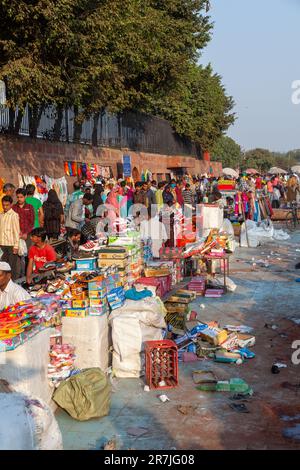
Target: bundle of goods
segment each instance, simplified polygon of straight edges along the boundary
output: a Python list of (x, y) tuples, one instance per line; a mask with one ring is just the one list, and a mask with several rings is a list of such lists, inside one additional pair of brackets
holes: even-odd
[(120, 281), (117, 273), (112, 274), (95, 272), (93, 273), (76, 273), (71, 276), (69, 283), (69, 291), (70, 295), (66, 294), (66, 297), (62, 301), (64, 308), (64, 316), (70, 317), (81, 318), (85, 317), (89, 315), (98, 316), (108, 313), (108, 307), (106, 295), (108, 290), (119, 285)]
[(234, 191), (236, 186), (236, 184), (235, 180), (232, 180), (220, 179), (218, 183), (218, 190), (221, 191)]
[(159, 256), (161, 260), (168, 260), (181, 259), (183, 254), (183, 247), (173, 247), (175, 248), (167, 247), (162, 247), (159, 251)]
[(50, 349), (50, 361), (48, 365), (48, 378), (53, 386), (57, 387), (61, 381), (66, 379), (72, 375), (72, 371), (74, 371), (74, 362), (76, 357), (74, 353), (75, 353), (75, 349), (72, 345), (66, 344), (60, 345), (53, 345)]
[(219, 257), (223, 255), (227, 245), (228, 240), (228, 236), (219, 231), (219, 229), (212, 229), (207, 237), (201, 239), (195, 243), (187, 245), (183, 254), (185, 258), (198, 255), (210, 255), (212, 252), (214, 257)]
[(0, 339), (4, 344), (5, 350), (12, 350), (19, 346), (44, 329), (51, 326), (57, 322), (57, 317), (60, 317), (60, 308), (58, 302), (58, 298), (55, 296), (47, 296), (37, 299), (32, 299), (25, 302), (20, 302), (3, 310), (0, 315)]
[(143, 259), (144, 263), (147, 263), (153, 259), (152, 244), (152, 240), (151, 238), (147, 238), (147, 239), (142, 241)]
[(98, 264), (99, 268), (107, 268), (114, 267), (119, 273), (122, 285), (126, 287), (127, 285), (127, 278), (129, 271), (129, 265), (128, 252), (126, 247), (113, 247), (107, 246), (99, 251), (98, 260)]
[(222, 297), (223, 294), (224, 296), (224, 289), (210, 288), (209, 288), (205, 290), (205, 297), (210, 298), (218, 298)]
[(165, 278), (163, 277), (143, 277), (138, 279), (135, 283), (135, 286), (138, 292), (139, 291), (146, 289), (150, 290), (152, 292), (153, 296), (164, 297), (168, 291), (166, 290), (165, 283), (163, 282)]
[[(147, 267), (145, 269), (145, 274), (148, 278), (151, 272), (150, 270), (155, 267), (154, 276), (155, 277), (158, 275), (165, 274), (168, 270), (171, 277), (171, 287), (173, 287), (180, 282), (181, 282), (183, 274), (183, 268), (182, 263), (184, 263), (184, 260), (176, 260), (172, 261), (166, 261), (162, 262), (158, 261), (154, 261), (147, 263)], [(159, 270), (162, 269), (162, 272)]]
[(167, 311), (167, 314), (165, 318), (167, 324), (172, 326), (172, 330), (175, 334), (182, 330), (185, 331), (186, 327), (186, 323), (190, 314), (190, 309), (189, 304), (196, 299), (196, 295), (195, 294), (185, 290), (178, 290), (175, 294), (168, 298), (168, 302), (165, 302), (165, 307)]
[(112, 366), (116, 377), (139, 377), (144, 374), (144, 356), (143, 352), (145, 341), (152, 340), (162, 340), (162, 329), (166, 327), (163, 304), (156, 298), (148, 297), (139, 301), (131, 300), (127, 300), (123, 306), (111, 312), (109, 318), (112, 329), (113, 353), (113, 362)]
[[(139, 232), (129, 231), (124, 236), (116, 237), (110, 237), (108, 241), (109, 246), (105, 248), (109, 250), (116, 249), (126, 249), (126, 257), (122, 258), (127, 261), (124, 263), (111, 263), (117, 265), (120, 276), (122, 285), (126, 289), (132, 285), (141, 275), (143, 268), (143, 255), (141, 238)], [(110, 259), (112, 261), (117, 258), (110, 258), (109, 253), (105, 260)], [(103, 257), (101, 259), (101, 266), (105, 265)], [(100, 251), (101, 254), (104, 251)]]
[(199, 295), (203, 296), (205, 294), (206, 282), (206, 278), (203, 276), (193, 277), (192, 279), (189, 283), (187, 287), (189, 291), (192, 291)]
[(121, 286), (110, 291), (107, 295), (107, 300), (111, 309), (114, 310), (123, 306), (125, 302), (126, 299), (124, 290)]

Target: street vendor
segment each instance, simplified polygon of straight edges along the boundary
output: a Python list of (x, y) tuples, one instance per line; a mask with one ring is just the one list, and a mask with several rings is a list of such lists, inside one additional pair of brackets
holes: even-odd
[(28, 284), (31, 284), (33, 272), (38, 273), (40, 269), (44, 267), (46, 263), (56, 261), (57, 255), (54, 249), (50, 244), (46, 243), (46, 231), (42, 228), (35, 228), (31, 233), (31, 240), (34, 245), (30, 248), (28, 256), (29, 260), (28, 262), (26, 279)]
[(79, 250), (80, 243), (81, 237), (81, 231), (77, 229), (70, 229), (67, 236), (67, 240), (65, 253), (68, 259), (68, 261), (72, 261), (73, 260), (73, 256), (77, 254)]
[(13, 282), (11, 278), (12, 272), (11, 274), (11, 269), (10, 265), (6, 262), (0, 262), (0, 312), (6, 307), (31, 298), (30, 294), (19, 285)]

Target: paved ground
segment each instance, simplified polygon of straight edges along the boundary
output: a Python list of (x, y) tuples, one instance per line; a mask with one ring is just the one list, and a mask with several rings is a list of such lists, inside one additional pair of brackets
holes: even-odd
[[(220, 299), (201, 299), (193, 306), (202, 321), (218, 320), (221, 324), (245, 324), (254, 327), (256, 339), (254, 350), (256, 358), (239, 366), (217, 364), (208, 360), (180, 365), (180, 387), (166, 392), (171, 401), (163, 404), (158, 400), (156, 392), (145, 393), (143, 379), (117, 379), (114, 383), (111, 412), (108, 417), (83, 423), (75, 421), (62, 411), (57, 412), (57, 419), (63, 433), (64, 449), (101, 449), (108, 440), (115, 438), (119, 449), (160, 449), (300, 449), (300, 367), (291, 363), (292, 347), (293, 340), (300, 340), (299, 284), (294, 281), (298, 274), (294, 267), (296, 260), (300, 261), (300, 242), (299, 231), (288, 242), (272, 244), (255, 249), (238, 249), (235, 254), (230, 276), (238, 286), (237, 291)], [(240, 414), (230, 408), (230, 393), (199, 392), (192, 381), (192, 371), (212, 368), (220, 379), (243, 378), (254, 389), (254, 396), (247, 402), (250, 414)], [(271, 374), (271, 367), (274, 361), (284, 362), (289, 366), (277, 375)], [(133, 427), (147, 428), (148, 433), (141, 437), (131, 437), (127, 431)], [(191, 414), (183, 415), (176, 409), (180, 405), (191, 405), (195, 408)], [(290, 428), (298, 429), (298, 440), (284, 437)], [(252, 265), (261, 259), (268, 260), (271, 265), (267, 268)], [(200, 308), (201, 303), (205, 303), (205, 309)], [(299, 318), (299, 326), (295, 321)]]

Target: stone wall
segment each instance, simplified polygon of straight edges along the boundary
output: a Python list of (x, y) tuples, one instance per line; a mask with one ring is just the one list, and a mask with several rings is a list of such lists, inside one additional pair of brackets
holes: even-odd
[[(132, 167), (135, 171), (136, 176), (140, 175), (142, 170), (149, 169), (153, 174), (155, 178), (161, 179), (165, 179), (166, 175), (170, 173), (172, 169), (183, 167), (187, 168), (190, 174), (201, 174), (209, 172), (211, 166), (215, 176), (220, 176), (222, 169), (221, 163), (201, 160), (197, 160), (191, 157), (177, 156), (172, 156), (128, 151), (128, 149), (116, 149), (92, 147), (87, 145), (71, 144), (39, 140), (35, 140), (25, 137), (0, 136), (0, 176), (7, 182), (12, 182), (18, 185), (18, 173), (31, 176), (45, 174), (51, 177), (57, 178), (64, 175), (64, 161), (76, 161), (90, 163), (95, 163), (104, 166), (111, 166), (115, 177), (117, 174), (117, 163), (121, 163), (123, 154), (127, 153), (131, 155)], [(75, 178), (68, 178), (70, 184)]]

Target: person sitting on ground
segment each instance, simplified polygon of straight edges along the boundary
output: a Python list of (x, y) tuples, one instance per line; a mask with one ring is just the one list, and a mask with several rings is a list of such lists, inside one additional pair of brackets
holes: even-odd
[(67, 257), (68, 261), (72, 261), (74, 255), (78, 253), (81, 240), (81, 234), (80, 230), (74, 229), (70, 229), (67, 234), (66, 247), (64, 252), (66, 257)]
[(12, 277), (11, 268), (9, 264), (5, 262), (0, 262), (0, 312), (6, 307), (13, 305), (19, 302), (27, 300), (31, 298), (30, 294), (19, 285), (12, 281)]
[(34, 219), (34, 228), (38, 228), (40, 226), (41, 214), (42, 203), (38, 198), (34, 197), (35, 191), (35, 186), (32, 184), (28, 184), (26, 187), (26, 195), (27, 195), (26, 199), (26, 203), (31, 205), (33, 206), (35, 218)]
[(33, 245), (29, 250), (28, 258), (29, 258), (27, 269), (26, 279), (28, 284), (31, 284), (32, 280), (32, 276), (33, 272), (38, 273), (40, 269), (44, 267), (46, 263), (51, 262), (55, 262), (57, 258), (57, 254), (52, 246), (46, 242), (47, 232), (42, 228), (36, 228), (30, 234)]

